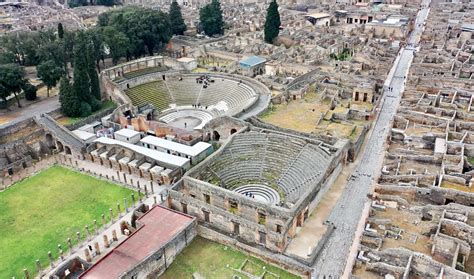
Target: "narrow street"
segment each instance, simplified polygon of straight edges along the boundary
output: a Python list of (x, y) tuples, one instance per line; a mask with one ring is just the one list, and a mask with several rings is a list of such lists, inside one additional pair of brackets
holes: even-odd
[(353, 245), (353, 241), (358, 241), (355, 237), (363, 209), (368, 200), (367, 196), (370, 192), (381, 166), (385, 149), (384, 145), (404, 90), (406, 79), (414, 54), (415, 46), (419, 41), (423, 29), (423, 25), (429, 13), (429, 1), (424, 1), (416, 19), (415, 27), (408, 40), (409, 46), (400, 50), (399, 59), (395, 60), (394, 69), (390, 72), (394, 75), (389, 75), (386, 82), (392, 90), (386, 90), (383, 95), (379, 115), (363, 151), (359, 156), (363, 156), (359, 164), (349, 178), (343, 193), (329, 216), (328, 221), (334, 223), (336, 229), (319, 255), (313, 267), (314, 269), (313, 278), (341, 278), (349, 257), (355, 256)]

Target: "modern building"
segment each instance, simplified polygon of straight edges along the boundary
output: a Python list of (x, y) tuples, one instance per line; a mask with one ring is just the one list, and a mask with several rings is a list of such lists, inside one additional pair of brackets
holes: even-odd
[(204, 142), (199, 142), (191, 146), (153, 136), (145, 136), (140, 142), (143, 146), (152, 149), (156, 150), (170, 154), (190, 159), (191, 164), (196, 164), (206, 158), (212, 151), (212, 145), (208, 143)]
[(135, 131), (130, 129), (123, 129), (116, 131), (114, 134), (115, 139), (120, 141), (129, 143), (134, 144), (138, 143), (140, 140), (141, 139), (140, 132)]
[(243, 74), (249, 76), (253, 77), (265, 73), (265, 64), (267, 60), (264, 58), (257, 56), (251, 56), (249, 57), (244, 59), (238, 62)]

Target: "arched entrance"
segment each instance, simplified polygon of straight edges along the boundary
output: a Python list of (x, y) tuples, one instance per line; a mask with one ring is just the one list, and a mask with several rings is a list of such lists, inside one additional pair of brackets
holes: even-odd
[(57, 149), (59, 152), (63, 152), (64, 151), (64, 147), (62, 143), (60, 141), (56, 141), (56, 145)]
[(46, 145), (50, 148), (55, 149), (56, 147), (54, 143), (54, 140), (52, 135), (50, 134), (46, 134), (45, 137), (46, 141)]
[(230, 133), (231, 135), (237, 132), (238, 131), (234, 128), (233, 127), (230, 131)]
[(70, 147), (66, 146), (65, 147), (65, 153), (70, 155), (71, 154), (72, 154)]
[(218, 141), (220, 140), (220, 135), (217, 131), (213, 131), (213, 140)]

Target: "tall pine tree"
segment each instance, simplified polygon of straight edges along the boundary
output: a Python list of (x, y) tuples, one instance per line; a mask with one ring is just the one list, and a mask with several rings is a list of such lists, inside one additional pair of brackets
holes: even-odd
[(274, 39), (278, 36), (281, 23), (280, 16), (278, 10), (278, 5), (275, 0), (273, 0), (270, 4), (267, 10), (267, 12), (266, 21), (264, 27), (264, 38), (265, 42), (269, 43), (273, 43)]
[(183, 35), (187, 28), (182, 16), (181, 9), (179, 5), (176, 0), (173, 0), (173, 1), (170, 7), (169, 14), (170, 21), (173, 34), (178, 35)]

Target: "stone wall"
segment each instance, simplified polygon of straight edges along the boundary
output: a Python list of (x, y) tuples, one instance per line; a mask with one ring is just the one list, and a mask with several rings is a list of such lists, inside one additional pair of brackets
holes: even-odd
[(251, 255), (256, 256), (267, 262), (278, 266), (286, 270), (299, 275), (303, 278), (311, 278), (311, 268), (297, 261), (282, 254), (272, 252), (267, 250), (260, 246), (251, 245), (251, 246), (241, 242), (234, 238), (227, 236), (216, 231), (201, 225), (198, 225), (198, 234), (203, 237), (210, 240), (218, 242), (225, 245), (229, 245), (235, 248)]
[[(234, 224), (238, 224), (239, 228), (238, 238), (245, 242), (255, 244), (262, 244), (267, 248), (273, 251), (282, 252), (286, 247), (286, 241), (291, 219), (287, 216), (272, 214), (265, 208), (258, 208), (254, 205), (248, 204), (249, 205), (239, 204), (239, 215), (233, 213), (224, 209), (228, 203), (227, 199), (222, 196), (215, 193), (211, 193), (210, 190), (196, 190), (197, 195), (194, 198), (174, 190), (170, 190), (168, 202), (170, 208), (183, 212), (196, 217), (199, 221), (208, 223), (212, 228), (227, 234), (234, 234)], [(265, 224), (258, 224), (258, 210), (265, 212), (267, 217)], [(208, 193), (211, 197), (211, 205), (203, 201), (203, 193)], [(266, 238), (263, 244), (259, 239), (260, 233), (264, 233)], [(276, 232), (276, 224), (282, 227), (280, 233)], [(208, 221), (206, 221), (206, 214), (208, 214)]]
[(154, 252), (145, 259), (128, 271), (128, 272), (119, 278), (123, 279), (156, 278), (163, 274), (168, 267), (172, 264), (178, 254), (182, 252), (192, 241), (197, 236), (197, 223), (195, 219), (192, 224), (175, 236), (173, 240), (165, 244), (165, 246)]

